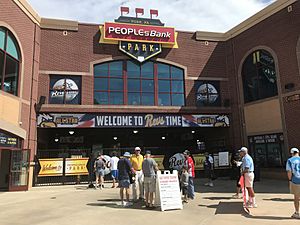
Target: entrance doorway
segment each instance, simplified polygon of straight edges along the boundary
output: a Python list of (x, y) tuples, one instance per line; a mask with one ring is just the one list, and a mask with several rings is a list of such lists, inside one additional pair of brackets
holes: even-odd
[(9, 183), (10, 159), (10, 151), (8, 150), (0, 150), (0, 190), (3, 191), (8, 190), (9, 188)]
[(30, 150), (12, 149), (0, 149), (0, 191), (19, 191), (28, 190), (28, 182), (29, 168)]

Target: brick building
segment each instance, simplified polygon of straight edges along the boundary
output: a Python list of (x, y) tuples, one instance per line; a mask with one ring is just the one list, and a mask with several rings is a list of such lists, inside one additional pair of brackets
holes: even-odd
[[(73, 182), (78, 178), (76, 169), (68, 164), (74, 158), (89, 158), (95, 153), (101, 152), (108, 155), (113, 151), (121, 153), (138, 145), (144, 150), (150, 150), (164, 163), (172, 154), (188, 149), (194, 154), (197, 162), (201, 164), (202, 152), (207, 151), (215, 155), (216, 168), (220, 151), (233, 153), (242, 145), (248, 145), (257, 165), (280, 177), (290, 146), (300, 146), (298, 138), (300, 123), (298, 117), (300, 94), (300, 48), (299, 27), (300, 2), (295, 0), (279, 0), (237, 26), (225, 33), (175, 31), (176, 40), (170, 44), (161, 40), (146, 42), (139, 40), (129, 40), (116, 34), (111, 38), (105, 34), (108, 23), (104, 26), (96, 24), (89, 24), (70, 21), (40, 18), (24, 0), (2, 0), (0, 10), (0, 31), (7, 36), (12, 35), (19, 56), (13, 58), (18, 66), (18, 80), (15, 93), (4, 88), (10, 83), (5, 80), (7, 66), (2, 69), (0, 56), (0, 67), (3, 71), (0, 95), (0, 132), (4, 140), (15, 140), (16, 143), (0, 145), (0, 168), (6, 175), (0, 175), (0, 188), (14, 190), (41, 183)], [(120, 16), (111, 27), (120, 23), (135, 27), (146, 24), (154, 29), (168, 29), (158, 20), (128, 18)], [(0, 34), (0, 54), (4, 54), (3, 61), (12, 55), (6, 44), (1, 48), (1, 33)], [(45, 161), (53, 163), (51, 168), (46, 168)], [(147, 55), (156, 53), (154, 57), (144, 60)], [(25, 158), (30, 151), (30, 160)]]

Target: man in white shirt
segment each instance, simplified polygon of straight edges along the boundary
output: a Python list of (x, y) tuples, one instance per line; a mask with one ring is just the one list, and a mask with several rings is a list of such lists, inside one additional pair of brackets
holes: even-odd
[(113, 181), (112, 189), (113, 188), (117, 187), (116, 186), (116, 181), (118, 178), (118, 171), (117, 167), (119, 159), (116, 155), (116, 152), (114, 152), (113, 151), (112, 156), (110, 160), (110, 166), (111, 174)]

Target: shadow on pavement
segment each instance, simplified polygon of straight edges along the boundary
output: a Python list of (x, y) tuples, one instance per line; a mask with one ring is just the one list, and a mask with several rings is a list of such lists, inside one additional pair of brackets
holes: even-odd
[(263, 199), (263, 200), (267, 201), (271, 201), (286, 202), (293, 202), (294, 200), (293, 199), (289, 199), (277, 198), (271, 198), (269, 199)]
[(242, 214), (243, 212), (242, 206), (241, 202), (219, 202), (219, 204), (207, 205), (201, 205), (203, 204), (197, 205), (201, 207), (214, 208), (216, 209), (215, 214), (215, 215), (220, 214)]
[(243, 211), (241, 202), (220, 202), (218, 205), (216, 210), (215, 215), (220, 214), (241, 214)]
[(230, 200), (234, 198), (230, 197), (205, 197), (202, 199), (215, 200)]
[[(221, 177), (213, 181), (214, 185), (213, 187), (205, 186), (204, 185), (207, 181), (206, 179), (198, 178), (194, 180), (195, 188), (195, 192), (204, 193), (232, 193), (234, 194), (236, 190), (236, 181), (234, 180), (230, 180), (229, 177)], [(286, 181), (284, 180), (260, 179), (262, 180), (254, 183), (254, 189), (256, 193), (268, 193), (273, 194), (271, 193), (282, 194), (288, 194), (289, 192), (289, 188)]]
[(121, 199), (100, 199), (96, 201), (109, 202), (118, 202), (119, 204), (120, 200)]
[(244, 213), (243, 215), (247, 218), (253, 219), (257, 219), (272, 220), (296, 220), (290, 217), (286, 217), (272, 216), (259, 216), (251, 215)]
[(134, 203), (132, 206), (125, 207), (121, 205), (120, 199), (105, 199), (103, 200), (97, 200), (101, 202), (97, 203), (89, 203), (86, 205), (90, 206), (94, 206), (107, 207), (111, 208), (126, 209), (146, 210), (149, 211), (160, 211), (159, 209), (161, 208), (157, 207), (151, 208), (146, 208), (144, 204), (141, 202)]

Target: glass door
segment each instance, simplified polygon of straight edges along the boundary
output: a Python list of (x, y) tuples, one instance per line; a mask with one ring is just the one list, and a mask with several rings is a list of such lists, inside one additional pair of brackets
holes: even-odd
[(10, 176), (9, 174), (9, 190), (12, 191), (28, 190), (28, 184), (29, 168), (30, 150), (12, 150), (11, 153)]

